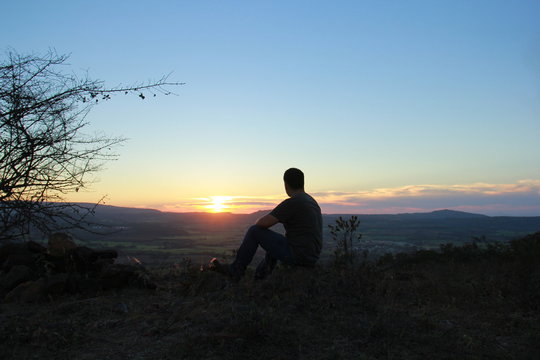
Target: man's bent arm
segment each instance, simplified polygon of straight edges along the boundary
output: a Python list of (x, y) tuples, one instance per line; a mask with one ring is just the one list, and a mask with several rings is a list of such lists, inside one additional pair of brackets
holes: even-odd
[(257, 220), (257, 221), (255, 225), (266, 228), (268, 228), (278, 223), (279, 221), (277, 218), (270, 214), (268, 214)]

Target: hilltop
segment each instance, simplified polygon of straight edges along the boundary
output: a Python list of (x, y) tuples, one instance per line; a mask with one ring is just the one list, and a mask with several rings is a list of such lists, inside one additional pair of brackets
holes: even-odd
[(506, 244), (445, 246), (439, 251), (423, 250), (408, 254), (387, 255), (376, 262), (364, 262), (360, 256), (353, 267), (324, 262), (314, 269), (279, 267), (267, 281), (254, 282), (249, 276), (236, 285), (216, 273), (202, 272), (187, 259), (176, 264), (151, 270), (157, 290), (127, 289), (102, 293), (90, 298), (71, 296), (51, 298), (42, 304), (0, 304), (0, 358), (11, 359), (251, 359), (460, 359), (536, 359), (540, 349), (540, 232)]

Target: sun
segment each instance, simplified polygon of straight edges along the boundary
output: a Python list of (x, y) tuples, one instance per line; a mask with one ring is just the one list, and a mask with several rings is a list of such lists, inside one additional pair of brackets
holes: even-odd
[(227, 196), (212, 196), (210, 197), (209, 198), (209, 204), (204, 207), (210, 212), (217, 213), (219, 213), (225, 211), (229, 209), (230, 209), (230, 205), (226, 203), (233, 199), (232, 198)]

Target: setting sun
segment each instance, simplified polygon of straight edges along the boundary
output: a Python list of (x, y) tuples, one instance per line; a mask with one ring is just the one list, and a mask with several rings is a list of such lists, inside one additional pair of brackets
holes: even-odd
[(204, 207), (209, 210), (208, 211), (216, 213), (222, 212), (231, 208), (227, 203), (229, 201), (233, 199), (231, 197), (223, 196), (212, 196), (208, 199), (210, 200), (210, 204), (209, 204)]

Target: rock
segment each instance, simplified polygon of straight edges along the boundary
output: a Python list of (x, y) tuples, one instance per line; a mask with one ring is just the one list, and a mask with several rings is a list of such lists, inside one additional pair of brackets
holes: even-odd
[(36, 277), (34, 273), (31, 268), (25, 265), (17, 265), (12, 267), (8, 273), (0, 277), (0, 286), (3, 290), (8, 291), (13, 289), (20, 284), (27, 281), (32, 280)]
[(34, 302), (41, 301), (45, 298), (45, 294), (46, 282), (44, 278), (41, 278), (35, 281), (29, 281), (22, 283), (16, 287), (7, 294), (4, 299), (5, 302)]
[(81, 273), (87, 273), (93, 270), (93, 263), (97, 260), (97, 256), (95, 255), (95, 251), (85, 246), (79, 246), (72, 251), (69, 255), (69, 265), (70, 270), (75, 271)]
[(75, 243), (69, 235), (64, 233), (55, 233), (49, 237), (48, 244), (48, 251), (51, 255), (60, 257), (73, 250), (78, 246)]
[(42, 254), (46, 252), (47, 250), (47, 248), (40, 244), (36, 242), (32, 241), (29, 241), (25, 243), (26, 247), (30, 252), (38, 254)]
[(49, 272), (62, 273), (67, 271), (68, 267), (67, 261), (67, 257), (65, 256), (56, 256), (49, 254), (44, 254), (43, 259), (43, 265), (47, 270)]
[(34, 264), (37, 256), (45, 251), (45, 248), (36, 242), (30, 241), (29, 242), (15, 243), (9, 243), (0, 247), (0, 265), (4, 270), (9, 271), (10, 268), (16, 265), (26, 265), (32, 268), (35, 268)]
[(99, 258), (91, 265), (93, 266), (93, 270), (97, 273), (101, 272), (107, 267), (113, 264), (114, 264), (114, 259), (105, 259)]
[(57, 274), (44, 278), (45, 282), (45, 287), (44, 291), (46, 295), (60, 295), (66, 292), (69, 275), (66, 273), (60, 273), (62, 274)]
[(95, 250), (85, 246), (79, 246), (74, 249), (66, 253), (65, 257), (66, 263), (66, 272), (77, 272), (82, 273), (99, 272), (103, 269), (105, 265), (113, 264), (115, 259), (117, 256), (117, 252), (113, 250)]
[(100, 275), (101, 282), (104, 290), (133, 286), (144, 288), (154, 289), (157, 287), (150, 280), (143, 267), (124, 264), (113, 264), (104, 268)]
[(102, 285), (105, 290), (116, 288), (127, 287), (132, 281), (138, 277), (136, 268), (132, 266), (128, 265), (118, 264), (115, 264), (104, 267), (100, 275)]
[(155, 289), (156, 285), (150, 280), (149, 273), (140, 265), (114, 264), (118, 254), (115, 250), (109, 249), (96, 250), (85, 246), (77, 246), (69, 235), (62, 233), (57, 233), (50, 236), (47, 249), (37, 242), (11, 243), (0, 247), (0, 271), (0, 290), (0, 299), (5, 293), (4, 301), (35, 302), (48, 299), (52, 297), (69, 293), (74, 294), (94, 295), (104, 290), (128, 287), (135, 287)]
[(29, 281), (22, 283), (9, 292), (4, 299), (5, 302), (25, 302), (29, 303), (42, 301), (47, 299), (50, 295), (60, 295), (66, 292), (68, 278), (68, 274), (57, 274), (49, 277), (43, 277), (33, 281)]
[(66, 292), (76, 294), (82, 294), (88, 296), (96, 295), (98, 293), (102, 290), (102, 286), (100, 280), (94, 277), (83, 276), (80, 274), (75, 273), (70, 275), (67, 280), (65, 290)]
[(12, 267), (20, 265), (25, 265), (31, 268), (36, 269), (36, 255), (32, 253), (28, 252), (24, 252), (22, 253), (15, 253), (9, 254), (5, 261), (2, 263), (2, 267), (7, 273)]
[(0, 264), (3, 264), (7, 259), (10, 255), (14, 254), (27, 253), (28, 251), (26, 247), (25, 247), (23, 243), (8, 243), (0, 247)]

